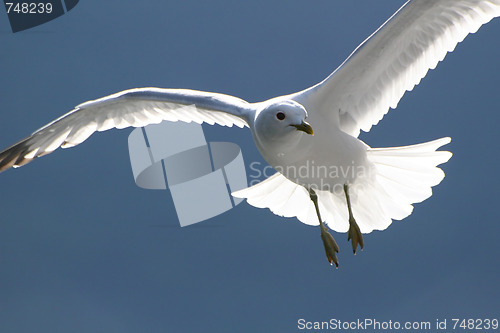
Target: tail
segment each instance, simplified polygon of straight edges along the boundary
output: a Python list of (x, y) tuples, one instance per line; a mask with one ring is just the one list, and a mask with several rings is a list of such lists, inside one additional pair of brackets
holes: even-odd
[[(412, 204), (421, 202), (432, 195), (432, 187), (440, 183), (444, 177), (444, 172), (436, 166), (448, 161), (452, 155), (449, 151), (436, 151), (442, 146), (450, 142), (451, 138), (443, 138), (433, 141), (416, 145), (402, 147), (369, 149), (367, 155), (374, 168), (372, 176), (351, 187), (350, 194), (353, 213), (362, 233), (368, 233), (374, 230), (384, 230), (391, 224), (393, 219), (400, 220), (411, 214), (413, 210)], [(295, 216), (303, 223), (314, 225), (319, 225), (314, 207), (305, 188), (290, 181), (278, 173), (255, 186), (232, 193), (235, 197), (246, 198), (249, 204), (262, 208), (268, 208), (277, 215), (289, 217)], [(317, 191), (320, 209), (323, 221), (332, 229), (338, 232), (347, 232), (349, 226), (346, 202), (343, 193), (334, 193), (327, 191)]]
[(381, 222), (386, 221), (381, 226), (373, 222), (369, 223), (373, 229), (383, 230), (390, 224), (392, 219), (401, 220), (412, 213), (414, 203), (419, 203), (432, 196), (432, 187), (438, 185), (443, 179), (446, 174), (437, 166), (446, 162), (451, 158), (452, 153), (447, 151), (437, 151), (438, 148), (451, 142), (451, 138), (447, 137), (429, 142), (408, 146), (389, 148), (375, 148), (368, 151), (368, 159), (375, 165), (375, 176), (372, 183), (368, 186), (363, 196), (368, 196), (362, 202), (358, 202), (358, 209), (370, 210), (371, 216), (375, 215), (374, 210), (367, 207), (370, 203), (378, 207)]

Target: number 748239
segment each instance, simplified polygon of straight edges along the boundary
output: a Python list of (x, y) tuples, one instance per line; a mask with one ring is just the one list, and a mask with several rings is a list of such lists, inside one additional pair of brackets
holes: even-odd
[(10, 3), (5, 3), (7, 11), (7, 14), (13, 13), (20, 14), (50, 14), (53, 9), (52, 3), (41, 3), (43, 2), (38, 3), (32, 2), (33, 3), (27, 2), (19, 3)]

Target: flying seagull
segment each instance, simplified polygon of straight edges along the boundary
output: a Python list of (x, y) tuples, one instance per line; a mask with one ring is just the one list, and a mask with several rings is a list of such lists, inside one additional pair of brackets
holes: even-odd
[(423, 201), (432, 195), (432, 187), (440, 183), (445, 174), (437, 166), (449, 160), (451, 152), (436, 150), (450, 141), (450, 137), (416, 145), (388, 148), (372, 148), (357, 138), (361, 130), (367, 132), (380, 121), (390, 108), (394, 109), (405, 92), (410, 90), (470, 33), (476, 32), (481, 25), (500, 15), (500, 0), (412, 0), (407, 2), (390, 18), (358, 47), (336, 70), (320, 83), (299, 92), (257, 103), (250, 103), (238, 98), (222, 94), (183, 89), (143, 88), (132, 89), (83, 103), (0, 153), (0, 171), (22, 166), (61, 147), (66, 148), (80, 144), (96, 131), (103, 131), (113, 128), (140, 127), (166, 120), (249, 127), (255, 143), (265, 160), (279, 172), (255, 186), (235, 192), (234, 196), (245, 198), (253, 206), (270, 209), (275, 214), (288, 217), (296, 217), (303, 223), (320, 226), (321, 236), (328, 261), (338, 266), (338, 246), (326, 226), (338, 232), (347, 232), (354, 253), (364, 246), (363, 233), (386, 229), (394, 220), (400, 220), (411, 214), (414, 204)]

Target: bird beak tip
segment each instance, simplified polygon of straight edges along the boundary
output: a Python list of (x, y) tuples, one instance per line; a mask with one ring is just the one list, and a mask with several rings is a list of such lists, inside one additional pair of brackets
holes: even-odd
[(314, 136), (314, 132), (313, 129), (310, 124), (304, 121), (301, 121), (303, 122), (299, 125), (291, 125), (293, 126), (298, 130), (302, 131), (310, 135)]

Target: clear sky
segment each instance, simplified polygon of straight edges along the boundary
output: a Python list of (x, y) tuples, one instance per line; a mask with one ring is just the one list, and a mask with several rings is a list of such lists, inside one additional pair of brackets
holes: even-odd
[[(482, 27), (477, 34), (471, 35), (412, 91), (371, 132), (360, 137), (372, 147), (413, 144), (451, 135), (453, 157), (443, 168), (447, 175), (429, 200), (415, 206), (414, 213), (403, 221), (396, 221), (386, 230), (365, 235), (365, 250), (353, 256), (345, 234), (333, 234), (341, 246), (340, 269), (335, 270), (326, 261), (318, 229), (242, 203), (231, 211), (195, 226), (180, 229), (169, 191), (145, 191), (134, 184), (127, 149), (128, 130), (102, 132), (76, 148), (58, 151), (27, 166), (0, 174), (0, 332), (258, 332), (298, 332), (298, 320), (315, 321), (371, 319), (382, 321), (429, 321), (474, 318), (500, 318), (499, 217), (497, 207), (500, 182), (498, 148), (500, 112), (500, 18)], [(150, 1), (146, 2), (82, 0), (73, 10), (53, 21), (25, 32), (11, 33), (6, 14), (0, 14), (0, 101), (0, 145), (5, 148), (80, 103), (129, 88), (149, 86), (197, 89), (231, 94), (253, 102), (300, 90), (322, 80), (401, 5), (404, 1)], [(206, 126), (208, 141), (231, 141), (241, 146), (246, 165), (261, 160), (248, 130)]]

